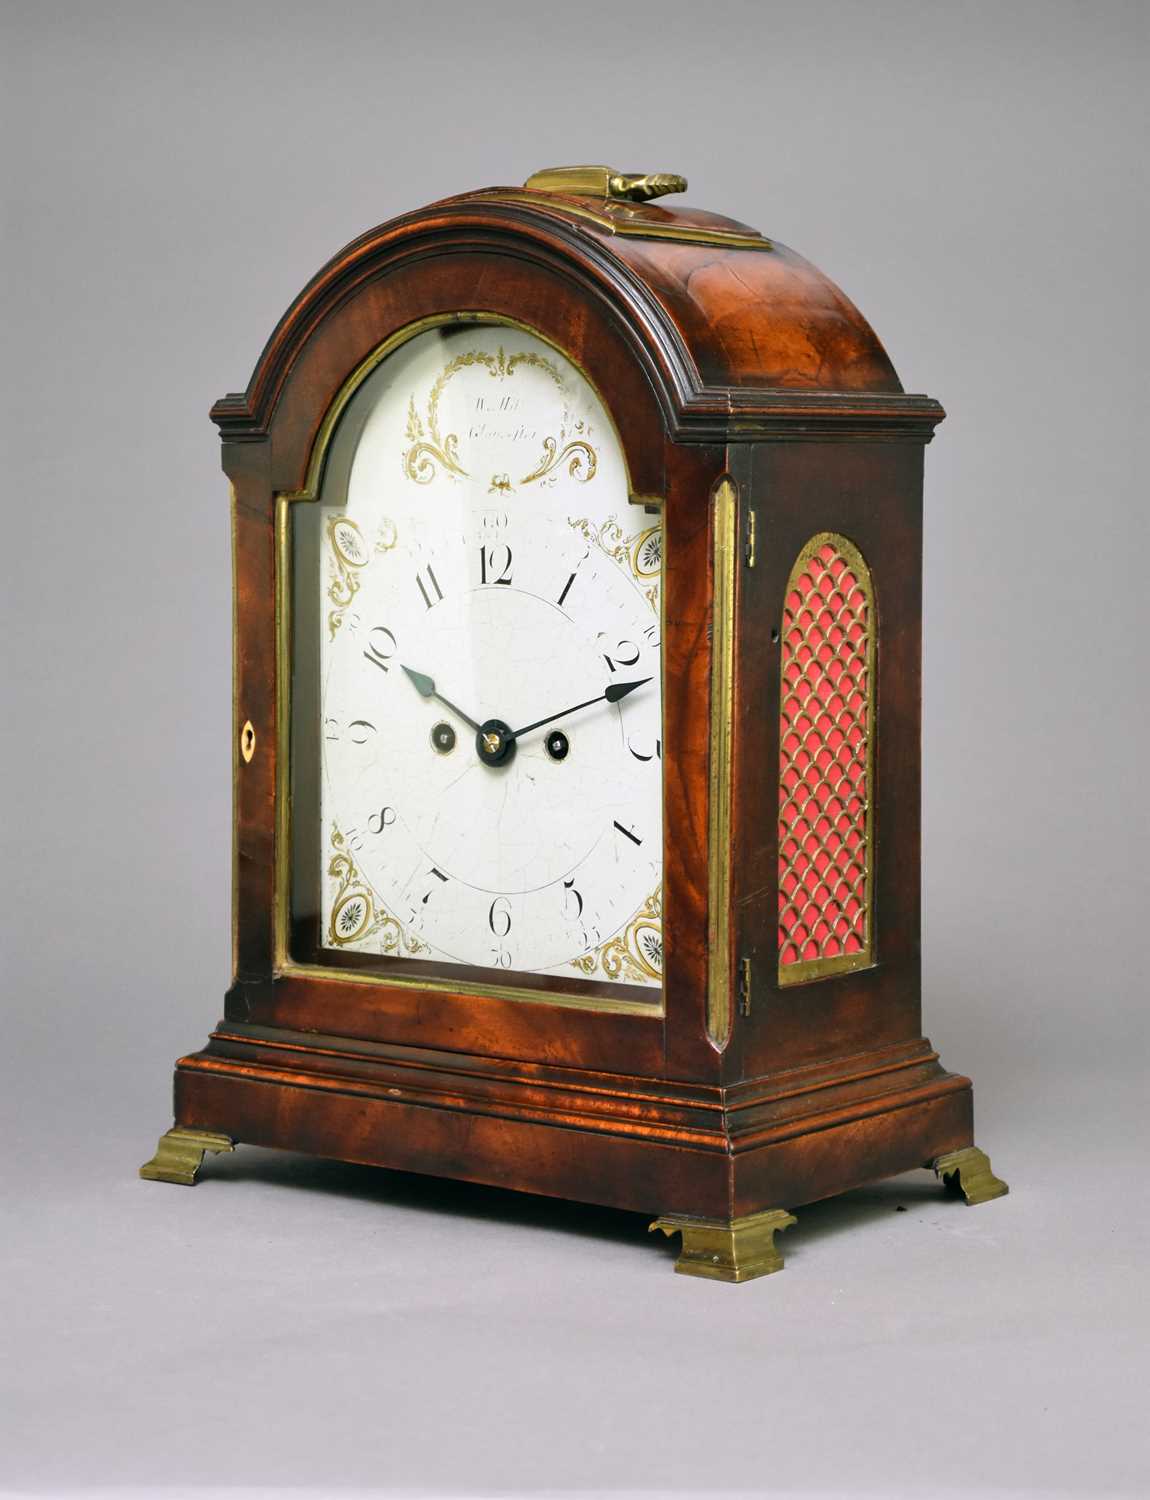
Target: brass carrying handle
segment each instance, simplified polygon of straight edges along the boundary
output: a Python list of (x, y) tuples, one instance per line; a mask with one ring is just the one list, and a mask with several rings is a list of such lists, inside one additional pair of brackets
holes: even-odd
[(644, 175), (612, 173), (609, 180), (609, 195), (634, 201), (645, 201), (666, 195), (681, 193), (687, 190), (687, 180), (682, 175), (662, 173)]
[(687, 191), (687, 181), (682, 175), (666, 173), (642, 174), (622, 173), (603, 165), (586, 165), (543, 169), (529, 177), (524, 184), (525, 189), (571, 195), (634, 201), (646, 201), (660, 196)]

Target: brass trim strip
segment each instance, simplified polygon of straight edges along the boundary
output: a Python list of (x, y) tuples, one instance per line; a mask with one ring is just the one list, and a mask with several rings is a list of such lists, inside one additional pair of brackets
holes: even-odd
[(430, 992), (467, 998), (474, 996), (552, 1005), (561, 1007), (661, 1019), (666, 1014), (662, 989), (657, 1002), (603, 998), (478, 983), (468, 980), (452, 981), (439, 978), (404, 975), (396, 976), (297, 962), (286, 957), (277, 966), (277, 977), (287, 978), (298, 977), (334, 980), (346, 986), (369, 985)]
[[(779, 985), (785, 987), (810, 982), (875, 966), (875, 959), (868, 949), (826, 958), (806, 960), (779, 967)], [(868, 927), (870, 914), (868, 910)]]
[(725, 1046), (730, 1036), (732, 1015), (730, 894), (732, 857), (731, 840), (732, 718), (733, 714), (738, 498), (733, 480), (724, 476), (713, 493), (713, 548), (708, 861), (709, 868), (707, 1030), (710, 1040), (718, 1049)]
[(502, 315), (479, 310), (457, 310), (418, 319), (397, 330), (368, 354), (346, 379), (324, 416), (315, 438), (302, 487), (298, 490), (280, 492), (277, 498), (291, 502), (309, 502), (317, 499), (328, 448), (340, 417), (360, 386), (379, 364), (399, 347), (426, 331), (446, 326), (475, 324), (513, 328), (537, 339), (552, 349), (577, 369), (597, 396), (616, 436), (626, 475), (629, 502), (647, 507), (662, 506), (664, 497), (633, 492), (625, 446), (610, 404), (588, 372), (569, 352), (532, 325)]
[(648, 239), (665, 239), (691, 244), (760, 251), (774, 251), (774, 244), (765, 236), (676, 224), (664, 225), (640, 221), (633, 223), (574, 203), (567, 199), (561, 202), (549, 202), (539, 194), (495, 189), (488, 194), (468, 194), (468, 201), (480, 200), (530, 206), (550, 215), (568, 216), (586, 221), (610, 235)]
[[(361, 384), (390, 353), (424, 331), (450, 325), (483, 324), (517, 329), (542, 341), (574, 366), (595, 392), (615, 432), (626, 475), (629, 501), (651, 509), (662, 507), (663, 497), (633, 493), (625, 448), (609, 404), (587, 372), (571, 354), (530, 324), (479, 310), (460, 310), (419, 319), (401, 328), (369, 353), (345, 381), (324, 416), (314, 442), (301, 489), (275, 494), (275, 554), (276, 764), (273, 938), (273, 964), (276, 975), (319, 977), (347, 984), (383, 985), (398, 989), (474, 995), (599, 1012), (662, 1019), (665, 1015), (665, 983), (660, 989), (658, 1003), (598, 997), (408, 976), (378, 975), (292, 961), (289, 949), (291, 886), (291, 775), (290, 771), (292, 659), (291, 641), (293, 584), (290, 505), (318, 500), (326, 455), (339, 420)], [(660, 587), (660, 630), (665, 619), (665, 591)]]
[(292, 677), (292, 602), (293, 590), (291, 534), (289, 505), (292, 497), (281, 495), (275, 499), (275, 596), (274, 615), (276, 670), (276, 717), (275, 818), (273, 929), (273, 968), (278, 973), (288, 963), (292, 869), (291, 862), (291, 787), (290, 764)]
[(232, 747), (232, 774), (230, 894), (231, 973), (234, 982), (238, 979), (239, 959), (239, 864), (240, 782), (239, 760), (234, 750), (238, 742), (237, 728), (240, 722), (240, 674), (237, 500), (235, 482), (229, 482), (229, 522), (231, 585), (231, 641)]

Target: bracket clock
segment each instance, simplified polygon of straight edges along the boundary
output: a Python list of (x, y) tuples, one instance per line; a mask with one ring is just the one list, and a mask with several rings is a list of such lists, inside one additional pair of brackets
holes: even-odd
[(354, 241), (309, 283), (273, 333), (246, 391), (214, 407), (233, 495), (235, 579), (234, 982), (206, 1048), (176, 1063), (174, 1122), (142, 1176), (191, 1184), (205, 1154), (249, 1143), (645, 1211), (682, 1245), (677, 1270), (738, 1282), (782, 1267), (774, 1236), (803, 1204), (926, 1164), (975, 1203), (1007, 1191), (973, 1141), (970, 1080), (946, 1071), (920, 1029), (920, 685), (922, 452), (943, 412), (931, 398), (904, 393), (881, 343), (845, 295), (799, 255), (732, 219), (656, 202), (687, 183), (587, 166), (540, 171), (521, 188), (473, 191), (396, 219)]

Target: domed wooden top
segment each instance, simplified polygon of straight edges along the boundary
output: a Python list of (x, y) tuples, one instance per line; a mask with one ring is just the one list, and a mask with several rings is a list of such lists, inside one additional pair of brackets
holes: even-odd
[(800, 255), (743, 223), (706, 211), (632, 197), (625, 184), (675, 184), (658, 193), (686, 191), (686, 179), (666, 173), (646, 177), (612, 172), (608, 167), (557, 168), (534, 175), (523, 188), (490, 188), (446, 200), (439, 207), (468, 204), (511, 205), (595, 239), (642, 281), (684, 336), (706, 383), (844, 391), (902, 392), (901, 384), (880, 341), (856, 307), (827, 277)]
[[(393, 220), (353, 241), (313, 278), (284, 317), (266, 347), (245, 393), (223, 397), (211, 413), (227, 437), (247, 441), (264, 435), (290, 372), (321, 327), (365, 287), (376, 285), (378, 311), (362, 316), (384, 316), (385, 284), (407, 280), (410, 317), (441, 315), (446, 306), (480, 311), (516, 266), (523, 297), (506, 288), (498, 310), (525, 321), (549, 303), (543, 282), (557, 278), (587, 305), (564, 324), (573, 337), (597, 308), (622, 335), (648, 374), (673, 440), (744, 441), (784, 432), (793, 437), (885, 435), (923, 442), (944, 413), (933, 399), (905, 394), (882, 344), (856, 306), (808, 260), (744, 224), (710, 212), (651, 201), (660, 194), (685, 190), (685, 180), (670, 174), (624, 174), (605, 167), (576, 167), (538, 172), (522, 187), (490, 187), (454, 196)], [(380, 321), (377, 343), (395, 332)], [(494, 275), (493, 255), (504, 269)]]

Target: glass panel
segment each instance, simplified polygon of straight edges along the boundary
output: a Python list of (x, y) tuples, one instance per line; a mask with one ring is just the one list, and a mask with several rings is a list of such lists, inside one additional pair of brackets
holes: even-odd
[(779, 845), (779, 978), (783, 985), (870, 965), (873, 961), (872, 875), (875, 610), (869, 569), (858, 550), (842, 536), (821, 532), (804, 547), (787, 583), (781, 634)]
[(382, 359), (348, 402), (329, 446), (318, 503), (292, 503), (291, 955), (296, 961), (372, 969), (375, 973), (482, 983), (658, 1004), (662, 977), (661, 530), (656, 516), (629, 502), (625, 464), (615, 428), (594, 390), (572, 363), (534, 335), (512, 326), (470, 322), (426, 329)]

